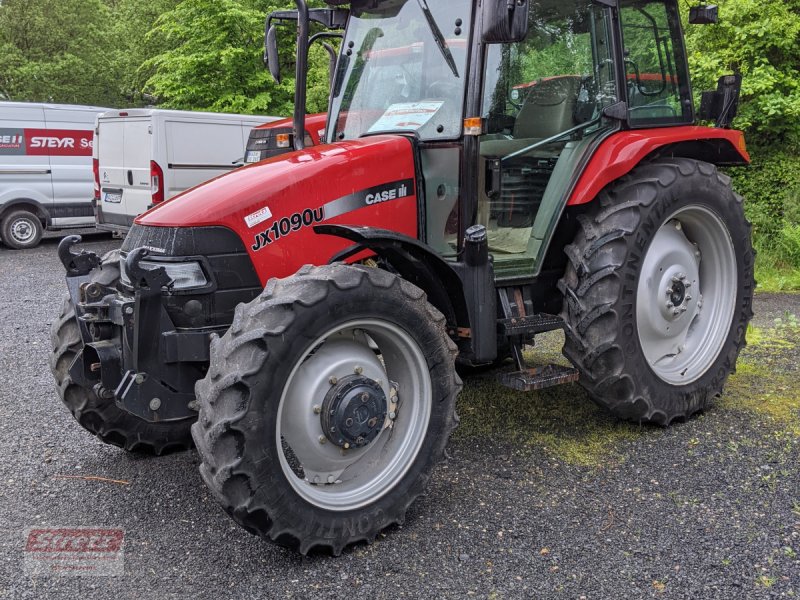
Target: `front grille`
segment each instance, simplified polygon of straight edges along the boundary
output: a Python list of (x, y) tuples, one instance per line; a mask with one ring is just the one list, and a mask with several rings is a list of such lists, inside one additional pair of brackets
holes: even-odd
[[(233, 231), (224, 227), (153, 227), (134, 224), (120, 250), (123, 257), (136, 248), (147, 247), (153, 257), (193, 257), (201, 260), (209, 272), (213, 285), (210, 290), (193, 290), (165, 292), (163, 296), (165, 307), (177, 328), (193, 328), (227, 326), (232, 322), (234, 309), (240, 302), (248, 302), (259, 295), (263, 287), (243, 242)], [(199, 301), (202, 311), (194, 304), (187, 310), (186, 305), (193, 300)]]

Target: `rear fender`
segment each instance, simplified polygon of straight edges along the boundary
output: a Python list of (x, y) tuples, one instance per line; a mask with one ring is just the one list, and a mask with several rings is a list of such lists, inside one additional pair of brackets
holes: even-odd
[(631, 172), (641, 162), (653, 156), (666, 156), (690, 158), (701, 160), (720, 166), (736, 166), (749, 164), (750, 158), (745, 146), (744, 135), (742, 131), (694, 126), (622, 131), (609, 137), (600, 144), (581, 175), (567, 202), (567, 206), (579, 206), (593, 201), (603, 188)]

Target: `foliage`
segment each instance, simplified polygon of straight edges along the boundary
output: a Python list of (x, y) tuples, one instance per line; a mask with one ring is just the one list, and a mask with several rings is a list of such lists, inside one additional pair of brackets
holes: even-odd
[(736, 126), (746, 129), (758, 142), (800, 144), (800, 0), (726, 0), (720, 3), (720, 24), (704, 27), (688, 27), (687, 32), (688, 55), (696, 90), (715, 88), (717, 79), (723, 74), (734, 72), (743, 74), (742, 102)]
[[(294, 102), (293, 56), (295, 52), (293, 30), (280, 37), (283, 76), (281, 84), (274, 84), (263, 63), (264, 19), (271, 11), (286, 7), (267, 0), (183, 0), (172, 10), (161, 16), (148, 36), (149, 41), (162, 37), (168, 48), (144, 63), (144, 69), (153, 71), (146, 86), (164, 106), (187, 109), (252, 113), (291, 114)], [(328, 59), (321, 46), (315, 45), (310, 56), (308, 109), (313, 112), (326, 110), (328, 90)]]
[(49, 101), (91, 104), (115, 103), (119, 98), (115, 75), (108, 51), (111, 41), (106, 27), (111, 18), (109, 8), (100, 0), (4, 0), (0, 5), (0, 90), (7, 98), (34, 101)]

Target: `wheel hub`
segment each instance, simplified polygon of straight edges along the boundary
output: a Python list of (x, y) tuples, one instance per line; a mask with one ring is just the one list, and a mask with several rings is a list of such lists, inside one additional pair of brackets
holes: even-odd
[(380, 434), (386, 422), (388, 403), (385, 392), (377, 382), (360, 375), (350, 375), (339, 380), (333, 385), (326, 395), (322, 405), (321, 422), (323, 433), (330, 442), (342, 448), (362, 448), (368, 445)]
[(736, 295), (736, 261), (730, 235), (722, 219), (705, 207), (687, 206), (678, 211), (665, 221), (653, 237), (642, 264), (636, 299), (637, 328), (643, 353), (656, 375), (670, 384), (688, 384), (705, 373), (718, 355), (730, 326)]
[(33, 236), (33, 229), (30, 223), (23, 219), (18, 219), (11, 225), (11, 231), (14, 238), (20, 242), (26, 242)]

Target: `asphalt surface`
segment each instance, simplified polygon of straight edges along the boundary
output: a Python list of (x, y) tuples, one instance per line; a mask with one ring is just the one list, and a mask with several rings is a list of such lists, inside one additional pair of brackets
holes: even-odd
[[(610, 447), (601, 445), (591, 461), (576, 461), (557, 449), (582, 444), (580, 412), (589, 400), (577, 385), (563, 386), (557, 394), (508, 395), (493, 413), (508, 416), (501, 424), (488, 423), (475, 396), (487, 379), (469, 382), (459, 406), (464, 427), (449, 444), (448, 458), (437, 470), (427, 495), (412, 507), (405, 525), (389, 529), (372, 546), (358, 545), (337, 558), (318, 555), (304, 558), (254, 537), (235, 525), (210, 497), (199, 477), (195, 452), (156, 458), (139, 457), (103, 444), (84, 432), (60, 404), (47, 364), (50, 324), (57, 315), (65, 285), (52, 236), (34, 251), (16, 252), (0, 248), (0, 598), (468, 598), (791, 598), (800, 596), (800, 416), (789, 401), (789, 418), (780, 421), (754, 409), (760, 397), (797, 397), (798, 334), (795, 327), (783, 325), (745, 353), (751, 372), (766, 365), (774, 377), (739, 379), (716, 409), (671, 429), (631, 428)], [(124, 577), (47, 577), (26, 575), (23, 560), (26, 528), (37, 526), (122, 527), (125, 531)], [(756, 298), (757, 325), (766, 331), (800, 312), (800, 296), (764, 295)], [(556, 402), (553, 444), (537, 443), (548, 430), (548, 419), (517, 417), (550, 401)], [(119, 244), (105, 236), (94, 236), (87, 246), (100, 253)], [(586, 426), (618, 433), (621, 426), (600, 415)], [(75, 475), (109, 478), (128, 484), (70, 477)]]

